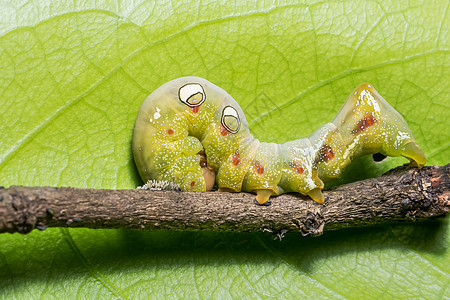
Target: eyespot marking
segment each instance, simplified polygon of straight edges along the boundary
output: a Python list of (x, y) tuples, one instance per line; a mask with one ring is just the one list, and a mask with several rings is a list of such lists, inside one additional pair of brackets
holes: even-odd
[(195, 184), (195, 181), (192, 181), (190, 185), (191, 188), (193, 188)]
[(323, 161), (327, 162), (333, 159), (335, 155), (331, 146), (327, 144), (323, 144), (319, 151), (319, 157), (321, 161)]
[(378, 122), (374, 117), (370, 115), (366, 115), (360, 120), (358, 122), (355, 127), (351, 132), (352, 135), (354, 135), (358, 134), (362, 132), (368, 128), (374, 125)]
[(172, 135), (174, 133), (173, 129), (169, 128), (168, 130), (167, 128), (167, 134)]
[(199, 106), (205, 101), (206, 97), (203, 87), (199, 84), (195, 83), (190, 83), (183, 86), (179, 89), (179, 100), (190, 107), (197, 107)]
[(199, 106), (193, 106), (195, 107), (190, 107), (191, 111), (194, 113), (198, 113), (199, 109)]
[(229, 132), (234, 134), (238, 132), (240, 128), (240, 119), (238, 113), (236, 109), (230, 106), (227, 106), (223, 109), (221, 121), (223, 127)]

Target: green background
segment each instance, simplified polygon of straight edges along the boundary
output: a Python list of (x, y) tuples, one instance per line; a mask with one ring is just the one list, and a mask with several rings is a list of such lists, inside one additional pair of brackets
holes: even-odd
[[(150, 92), (165, 82), (181, 76), (192, 75), (203, 77), (227, 90), (244, 109), (252, 132), (263, 141), (282, 142), (307, 136), (334, 117), (353, 88), (361, 82), (369, 82), (403, 115), (431, 164), (443, 165), (449, 162), (449, 48), (450, 14), (448, 1), (310, 1), (300, 4), (293, 2), (238, 2), (140, 1), (31, 1), (0, 1), (0, 185), (40, 185), (103, 188), (133, 188), (141, 184), (133, 162), (130, 147), (133, 123), (141, 103)], [(264, 233), (241, 234), (200, 232), (151, 232), (54, 228), (26, 235), (0, 234), (0, 296), (7, 298), (145, 298), (149, 297), (220, 298), (413, 298), (450, 298), (450, 278), (449, 221), (443, 220), (412, 224), (398, 224), (328, 232), (317, 239), (289, 233), (281, 242)], [(354, 163), (341, 182), (380, 174), (387, 169), (407, 161), (401, 158), (389, 159), (377, 164), (366, 158)]]

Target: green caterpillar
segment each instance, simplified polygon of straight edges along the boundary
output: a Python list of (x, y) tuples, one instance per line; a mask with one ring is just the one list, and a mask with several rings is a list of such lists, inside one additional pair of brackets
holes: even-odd
[(197, 77), (182, 77), (166, 83), (149, 95), (140, 108), (134, 127), (132, 146), (135, 161), (142, 179), (146, 182), (151, 179), (178, 183), (183, 190), (210, 191), (216, 181), (219, 191), (240, 192), (238, 191), (256, 192), (256, 199), (259, 204), (269, 204), (268, 200), (272, 196), (290, 192), (297, 192), (309, 196), (315, 201), (322, 204), (324, 200), (322, 179), (338, 177), (351, 160), (362, 155), (380, 153), (386, 156), (403, 156), (410, 160), (411, 165), (422, 167), (426, 161), (424, 154), (416, 143), (408, 126), (401, 115), (381, 97), (371, 84), (361, 84), (351, 93), (338, 114), (333, 121), (322, 126), (308, 138), (299, 139), (281, 144), (259, 142), (249, 131), (248, 124), (242, 110), (235, 100), (224, 90), (204, 79)]

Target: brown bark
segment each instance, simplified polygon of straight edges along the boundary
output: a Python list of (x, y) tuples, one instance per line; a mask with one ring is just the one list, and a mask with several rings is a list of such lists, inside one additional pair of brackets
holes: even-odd
[(254, 195), (246, 193), (194, 192), (134, 190), (111, 190), (53, 187), (30, 187), (14, 186), (0, 190), (0, 232), (14, 232), (27, 233), (36, 228), (43, 230), (48, 226), (57, 227), (126, 228), (152, 230), (184, 230), (237, 231), (241, 232), (258, 231), (270, 231), (281, 235), (288, 231), (299, 231), (305, 234), (319, 235), (325, 230), (333, 230), (346, 227), (371, 225), (379, 223), (397, 221), (412, 221), (435, 217), (444, 216), (450, 212), (449, 189), (449, 178), (450, 164), (441, 167), (435, 166), (425, 167), (420, 170), (403, 166), (397, 168), (377, 178), (369, 179), (340, 186), (324, 192), (328, 201), (323, 205), (316, 205), (310, 199), (300, 195), (288, 194), (273, 198), (271, 206), (258, 206), (254, 204)]

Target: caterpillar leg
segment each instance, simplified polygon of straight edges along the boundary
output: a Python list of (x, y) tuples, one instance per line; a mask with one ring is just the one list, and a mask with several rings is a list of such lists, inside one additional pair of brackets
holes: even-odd
[(273, 192), (272, 190), (264, 189), (258, 189), (260, 190), (256, 190), (257, 195), (256, 196), (256, 200), (257, 204), (267, 206), (271, 204), (270, 199), (270, 198), (273, 194)]
[[(254, 201), (256, 205), (267, 206), (271, 205), (270, 197), (275, 194), (272, 192), (274, 191), (267, 189), (258, 189), (260, 190), (256, 190), (257, 195), (256, 196)], [(236, 192), (235, 190), (225, 187), (220, 187), (219, 190), (219, 192)]]
[(202, 167), (202, 174), (205, 181), (206, 192), (207, 191), (211, 191), (214, 185), (215, 181), (215, 175), (214, 171), (207, 167)]
[(307, 193), (309, 197), (311, 197), (316, 203), (320, 204), (324, 204), (325, 198), (320, 188), (315, 188)]
[(401, 155), (410, 160), (410, 166), (416, 166), (420, 168), (421, 167), (426, 163), (426, 158), (423, 152), (415, 142), (410, 142), (408, 143), (402, 147), (401, 151)]

